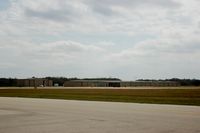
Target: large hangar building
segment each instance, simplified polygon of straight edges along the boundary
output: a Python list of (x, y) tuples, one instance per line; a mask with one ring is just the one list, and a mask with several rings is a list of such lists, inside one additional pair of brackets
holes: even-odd
[(120, 81), (116, 80), (69, 80), (71, 81), (67, 81), (64, 83), (64, 87), (120, 87)]
[(69, 80), (71, 81), (67, 81), (64, 83), (64, 87), (135, 87), (144, 86), (161, 87), (172, 87), (179, 86), (181, 85), (177, 82), (171, 81), (127, 81), (111, 80)]

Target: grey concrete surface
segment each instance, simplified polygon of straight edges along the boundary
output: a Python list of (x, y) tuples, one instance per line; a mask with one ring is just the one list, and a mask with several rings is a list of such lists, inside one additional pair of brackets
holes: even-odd
[(0, 97), (0, 133), (200, 133), (200, 107), (194, 106), (185, 106), (165, 105), (145, 104), (123, 103), (101, 102), (78, 101), (60, 100), (42, 99), (20, 98), (12, 98)]

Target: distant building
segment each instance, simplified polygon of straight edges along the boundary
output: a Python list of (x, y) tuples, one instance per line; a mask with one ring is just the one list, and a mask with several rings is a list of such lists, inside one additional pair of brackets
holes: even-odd
[(168, 87), (172, 86), (171, 87), (179, 86), (181, 85), (177, 82), (171, 81), (126, 81), (110, 80), (69, 80), (71, 81), (67, 81), (64, 83), (64, 87), (131, 87), (144, 86), (161, 87)]
[(160, 87), (173, 87), (180, 86), (180, 83), (172, 81), (122, 81), (120, 84), (121, 87), (130, 87), (145, 86)]
[(53, 81), (51, 80), (46, 79), (42, 78), (31, 78), (29, 79), (17, 79), (17, 86), (20, 87), (32, 87), (36, 86), (39, 87), (44, 86), (42, 87), (49, 86), (53, 86)]
[(116, 80), (69, 80), (71, 81), (67, 81), (64, 83), (64, 87), (120, 87), (120, 81)]

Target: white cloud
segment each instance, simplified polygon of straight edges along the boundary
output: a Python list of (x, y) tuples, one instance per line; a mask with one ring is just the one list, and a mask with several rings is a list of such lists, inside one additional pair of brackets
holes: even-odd
[[(38, 71), (42, 73), (57, 73), (52, 71), (59, 67), (58, 73), (65, 71), (72, 74), (80, 72), (82, 76), (86, 75), (91, 75), (96, 76), (101, 75), (118, 76), (124, 78), (130, 79), (136, 76), (127, 76), (127, 73), (135, 73), (135, 75), (141, 75), (150, 77), (153, 71), (159, 70), (154, 76), (161, 78), (164, 72), (171, 71), (166, 77), (177, 76), (199, 77), (195, 73), (199, 73), (200, 62), (198, 61), (200, 50), (200, 42), (199, 38), (200, 30), (200, 16), (199, 1), (197, 0), (139, 0), (104, 0), (100, 1), (94, 0), (75, 0), (71, 1), (61, 0), (34, 0), (10, 0), (10, 7), (3, 8), (0, 12), (0, 60), (1, 58), (0, 72), (4, 72), (5, 76), (16, 72), (18, 69), (27, 67), (24, 71), (27, 73), (33, 73)], [(190, 73), (185, 71), (192, 69)], [(7, 71), (5, 70), (5, 66), (8, 66)], [(142, 72), (145, 68), (145, 73)], [(100, 36), (100, 34), (106, 37)], [(95, 37), (97, 41), (92, 37)], [(137, 38), (139, 35), (140, 39)], [(120, 37), (118, 36), (124, 34)]]

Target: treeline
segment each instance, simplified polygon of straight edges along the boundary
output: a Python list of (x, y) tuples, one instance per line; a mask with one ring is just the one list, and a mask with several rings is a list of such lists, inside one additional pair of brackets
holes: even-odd
[(15, 78), (0, 78), (0, 87), (5, 87), (10, 86), (8, 87), (13, 87), (17, 86), (17, 79)]
[(163, 79), (165, 80), (161, 79), (157, 80), (151, 79), (139, 79), (136, 81), (173, 81), (177, 82), (182, 86), (200, 86), (200, 80), (198, 79), (185, 79), (173, 78), (171, 79)]

